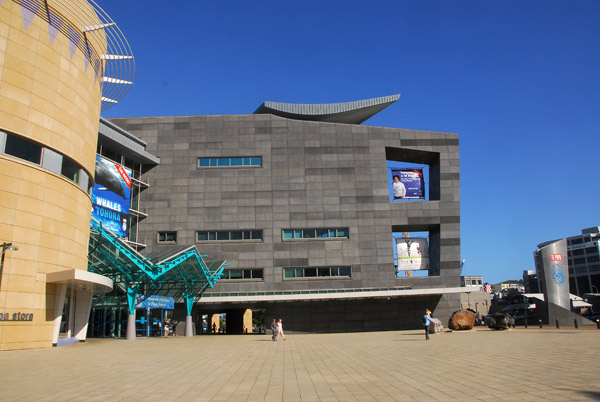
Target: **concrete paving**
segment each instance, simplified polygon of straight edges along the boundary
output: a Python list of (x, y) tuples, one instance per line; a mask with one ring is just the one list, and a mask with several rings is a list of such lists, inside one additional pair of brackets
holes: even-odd
[(287, 341), (272, 342), (269, 335), (208, 335), (189, 338), (139, 338), (133, 341), (102, 339), (92, 339), (78, 345), (38, 350), (0, 352), (0, 400), (5, 401), (138, 401), (405, 401), (409, 400), (446, 401), (506, 400), (510, 401), (561, 400), (600, 400), (600, 330), (550, 329), (529, 329), (495, 331), (485, 329), (437, 334), (425, 342), (423, 331), (402, 331), (342, 334), (287, 334)]

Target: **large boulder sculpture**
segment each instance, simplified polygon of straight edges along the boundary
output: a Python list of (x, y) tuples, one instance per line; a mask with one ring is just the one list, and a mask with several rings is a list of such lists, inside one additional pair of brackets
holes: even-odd
[(439, 333), (443, 332), (443, 326), (441, 320), (440, 320), (437, 318), (432, 318), (432, 322), (430, 325), (429, 333)]
[(453, 313), (449, 320), (448, 327), (452, 330), (469, 330), (474, 327), (475, 319), (475, 315), (472, 311), (466, 310), (461, 310)]
[(511, 315), (499, 312), (491, 315), (486, 316), (485, 319), (486, 326), (491, 329), (508, 329), (511, 327), (515, 328), (515, 320)]

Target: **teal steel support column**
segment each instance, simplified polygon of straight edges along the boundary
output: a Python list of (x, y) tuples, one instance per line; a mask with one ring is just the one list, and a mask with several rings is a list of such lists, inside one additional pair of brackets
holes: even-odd
[(192, 316), (191, 316), (193, 305), (195, 298), (194, 294), (190, 294), (184, 293), (183, 296), (185, 300), (187, 311), (185, 327), (185, 336), (188, 337), (192, 337), (193, 335), (193, 327)]
[(133, 288), (126, 284), (129, 313), (128, 317), (126, 339), (129, 340), (136, 340), (135, 312), (135, 308), (137, 295), (140, 285), (139, 284)]

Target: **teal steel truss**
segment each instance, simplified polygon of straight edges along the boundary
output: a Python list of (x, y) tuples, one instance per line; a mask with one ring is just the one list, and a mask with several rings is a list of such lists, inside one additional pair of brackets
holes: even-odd
[(195, 246), (172, 248), (166, 251), (151, 254), (144, 256), (139, 253), (113, 234), (103, 228), (100, 222), (92, 219), (88, 258), (88, 270), (111, 278), (128, 296), (130, 314), (134, 313), (136, 297), (138, 293), (151, 294), (172, 297), (177, 301), (185, 302), (189, 316), (194, 301), (202, 295), (207, 288), (213, 288), (223, 272), (224, 267), (228, 265), (223, 261), (204, 261), (205, 255), (200, 255)]

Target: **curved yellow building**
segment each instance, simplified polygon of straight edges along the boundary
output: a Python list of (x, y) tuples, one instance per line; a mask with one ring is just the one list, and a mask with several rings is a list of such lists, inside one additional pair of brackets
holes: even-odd
[(77, 340), (85, 340), (92, 292), (110, 290), (113, 283), (109, 279), (87, 272), (87, 258), (91, 208), (90, 190), (93, 182), (100, 109), (117, 101), (106, 97), (106, 90), (118, 80), (106, 76), (111, 60), (126, 60), (132, 57), (109, 55), (111, 35), (106, 30), (115, 25), (102, 19), (104, 13), (92, 2), (77, 0), (0, 0), (0, 244), (2, 253), (0, 267), (0, 350), (56, 346), (59, 331)]

